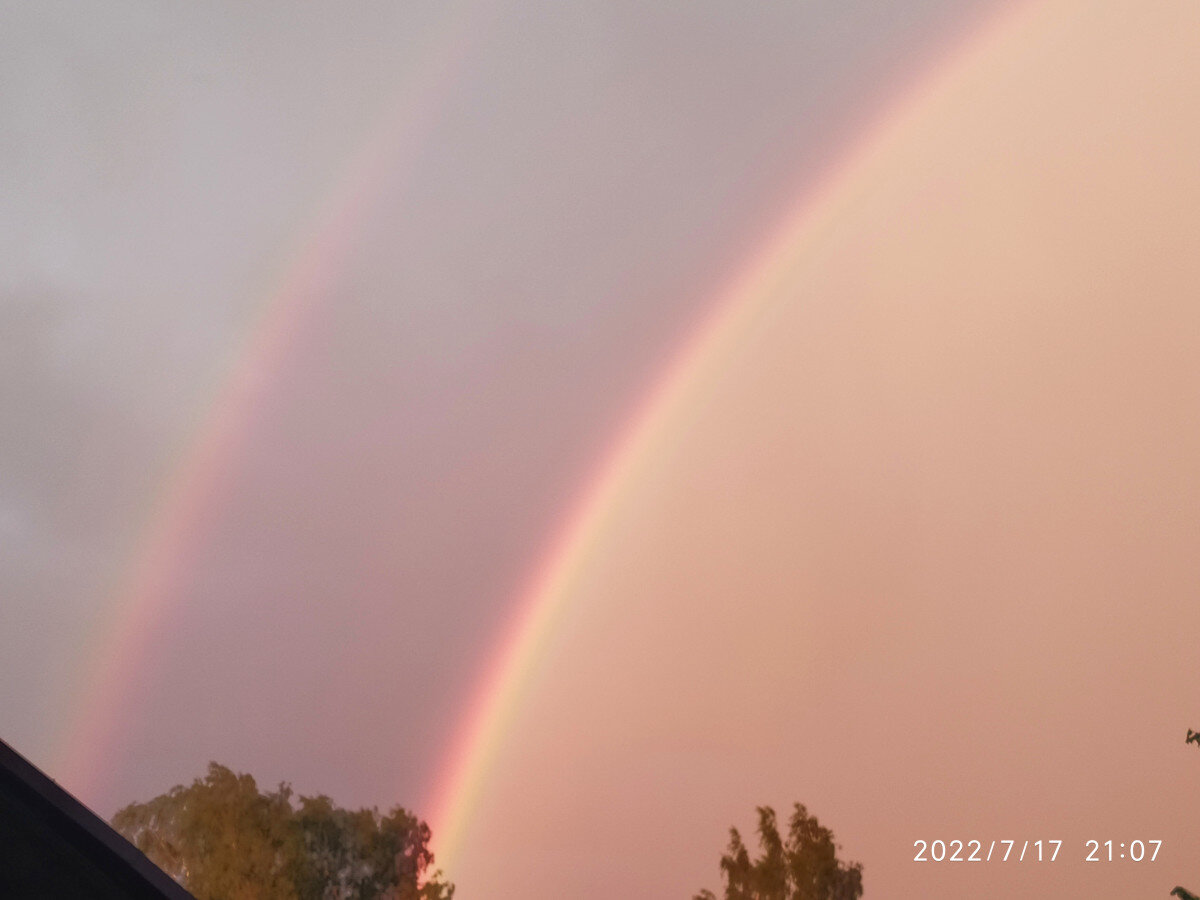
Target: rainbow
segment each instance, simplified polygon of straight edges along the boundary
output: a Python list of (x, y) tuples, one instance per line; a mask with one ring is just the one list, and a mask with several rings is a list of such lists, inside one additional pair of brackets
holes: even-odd
[(160, 627), (170, 591), (188, 567), (254, 421), (343, 271), (352, 260), (357, 240), (377, 198), (398, 188), (427, 142), (448, 94), (460, 78), (467, 57), (496, 9), (478, 4), (460, 6), (427, 34), (375, 127), (324, 193), (305, 233), (293, 245), (298, 248), (257, 307), (257, 316), (244, 331), (241, 346), (230, 355), (233, 365), (217, 382), (203, 415), (196, 422), (154, 500), (128, 565), (112, 588), (105, 619), (94, 629), (83, 655), (78, 681), (84, 686), (68, 716), (52, 771), (75, 793), (87, 799), (99, 792), (102, 772), (121, 719), (124, 700)]
[[(463, 715), (427, 802), (438, 863), (451, 877), (493, 762), (566, 606), (574, 584), (612, 524), (614, 509), (630, 494), (702, 391), (705, 380), (717, 377), (723, 363), (778, 304), (784, 302), (791, 275), (843, 217), (854, 212), (878, 168), (916, 113), (935, 101), (983, 49), (1013, 37), (1042, 6), (1030, 0), (1007, 0), (952, 42), (953, 48), (879, 114), (817, 182), (806, 181), (791, 192), (795, 200), (733, 277), (714, 292), (714, 300), (606, 451), (512, 604), (513, 613)], [(95, 794), (122, 714), (122, 705), (163, 619), (166, 598), (188, 564), (256, 414), (354, 252), (357, 239), (377, 197), (410, 168), (481, 26), (480, 8), (463, 7), (430, 38), (379, 127), (339, 175), (311, 220), (315, 223), (262, 302), (229, 371), (216, 388), (146, 517), (147, 525), (113, 591), (106, 621), (94, 630), (78, 679), (85, 687), (67, 716), (58, 762), (51, 768), (71, 790), (86, 797)]]
[(716, 292), (708, 314), (696, 325), (605, 454), (513, 604), (515, 610), (472, 697), (428, 806), (438, 866), (453, 880), (454, 870), (497, 753), (534, 679), (538, 663), (563, 618), (573, 586), (612, 527), (615, 510), (664, 451), (670, 436), (704, 394), (705, 382), (718, 377), (723, 363), (787, 296), (786, 290), (798, 265), (816, 251), (838, 222), (857, 211), (878, 169), (916, 115), (950, 90), (969, 63), (990, 47), (1019, 39), (1042, 4), (1014, 0), (996, 7), (949, 42), (953, 50), (930, 67), (876, 117), (821, 179), (794, 192), (796, 199), (734, 276)]

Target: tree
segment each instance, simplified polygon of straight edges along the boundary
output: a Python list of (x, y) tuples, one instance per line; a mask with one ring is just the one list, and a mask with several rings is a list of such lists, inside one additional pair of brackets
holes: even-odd
[(114, 816), (112, 826), (200, 900), (451, 900), (455, 888), (441, 880), (440, 871), (425, 877), (433, 861), (429, 827), (400, 806), (382, 817), (375, 808), (350, 811), (336, 807), (327, 796), (300, 797), (294, 806), (290, 786), (282, 784), (272, 793), (260, 793), (253, 778), (210, 762), (207, 776), (144, 803), (127, 806)]
[[(1181, 900), (1200, 900), (1200, 897), (1180, 886), (1176, 886), (1171, 892), (1171, 895), (1181, 898)], [(1200, 733), (1188, 728), (1185, 743), (1188, 744), (1195, 743), (1200, 747)]]
[[(792, 814), (786, 843), (780, 836), (772, 807), (757, 807), (761, 854), (753, 862), (737, 828), (731, 828), (728, 848), (720, 863), (725, 886), (724, 900), (858, 900), (863, 893), (861, 863), (845, 863), (838, 859), (833, 833), (808, 812), (804, 805), (797, 803)], [(716, 895), (704, 889), (693, 900), (716, 900)]]

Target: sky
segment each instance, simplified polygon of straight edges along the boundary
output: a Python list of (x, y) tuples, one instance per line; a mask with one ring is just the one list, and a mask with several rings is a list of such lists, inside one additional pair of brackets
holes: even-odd
[[(1191, 3), (1045, 3), (559, 4), (499, 1), (426, 6), (384, 4), (6, 4), (0, 73), (0, 736), (104, 815), (199, 776), (209, 760), (351, 806), (402, 804), (433, 820), (436, 850), (463, 897), (682, 896), (717, 887), (728, 826), (751, 830), (755, 805), (806, 803), (863, 865), (867, 896), (1120, 896), (1198, 883), (1190, 794), (1200, 760), (1181, 740), (1200, 703), (1190, 652), (1200, 628), (1195, 565), (1200, 313), (1194, 301), (1200, 142)], [(1050, 865), (914, 863), (914, 840), (1064, 839), (1063, 859)], [(1086, 840), (1165, 840), (1156, 862), (1083, 863)], [(550, 624), (513, 641), (530, 609)]]

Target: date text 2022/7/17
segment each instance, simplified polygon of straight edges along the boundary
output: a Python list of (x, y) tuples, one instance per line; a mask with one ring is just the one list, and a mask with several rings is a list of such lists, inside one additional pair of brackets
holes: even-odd
[[(972, 839), (947, 841), (937, 839), (930, 841), (914, 840), (914, 862), (998, 862), (1019, 861), (1053, 862), (1058, 859), (1064, 842), (1060, 840), (992, 840), (988, 842)], [(1153, 862), (1161, 849), (1162, 841), (1137, 839), (1127, 842), (1109, 840), (1105, 841), (1089, 840), (1085, 842), (1084, 859), (1090, 862), (1109, 862), (1125, 860), (1136, 862), (1146, 861)]]

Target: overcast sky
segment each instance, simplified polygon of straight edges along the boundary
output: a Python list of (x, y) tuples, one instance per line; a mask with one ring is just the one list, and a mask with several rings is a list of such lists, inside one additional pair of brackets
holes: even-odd
[[(517, 594), (605, 451), (729, 276), (833, 163), (997, 4), (935, 0), (788, 3), (510, 3), (3, 4), (0, 62), (0, 736), (104, 814), (200, 775), (208, 759), (345, 804), (420, 807)], [(1184, 52), (1168, 35), (1188, 21), (1182, 4), (1156, 3), (1126, 43), (1111, 18), (1058, 4), (914, 124), (819, 262), (796, 276), (822, 305), (784, 304), (771, 333), (740, 352), (692, 427), (694, 444), (643, 497), (592, 575), (575, 636), (562, 637), (557, 675), (527, 709), (528, 744), (514, 736), (461, 868), (462, 896), (514, 897), (527, 862), (498, 837), (505, 808), (546, 855), (545, 896), (612, 896), (596, 881), (609, 865), (627, 897), (715, 888), (724, 828), (758, 804), (802, 801), (856, 841), (872, 895), (872, 864), (901, 886), (912, 871), (879, 856), (943, 826), (944, 808), (875, 828), (867, 801), (793, 776), (798, 728), (844, 727), (898, 708), (877, 699), (888, 670), (934, 685), (938, 669), (994, 652), (1004, 672), (1051, 651), (1034, 637), (964, 649), (963, 634), (1030, 626), (1051, 594), (1054, 629), (1088, 615), (1140, 637), (1126, 653), (1098, 625), (1078, 639), (1145, 669), (1155, 641), (1198, 623), (1175, 615), (1186, 593), (1197, 484), (1191, 470), (1194, 318), (1184, 299), (1188, 273), (1154, 235), (1163, 220), (1186, 255), (1189, 144), (1196, 138)], [(190, 446), (237, 418), (221, 407), (222, 388), (266, 340), (282, 284), (338, 236), (348, 244), (299, 315), (206, 498), (205, 513), (158, 600), (149, 646), (120, 692), (114, 739), (95, 749), (96, 779), (75, 784), (56, 770), (89, 695), (91, 656)], [(751, 583), (761, 605), (812, 636), (793, 651), (857, 643), (851, 621), (888, 621), (863, 678), (812, 662), (759, 667), (760, 638), (776, 660), (792, 654), (788, 628), (738, 627), (688, 611), (742, 603)], [(723, 727), (699, 695), (737, 701), (806, 672), (842, 703), (838, 712), (787, 691), (729, 718), (743, 734), (791, 719), (748, 756), (741, 738), (705, 743), (700, 723)], [(970, 756), (938, 712), (900, 705), (930, 730), (904, 746), (932, 779), (925, 739)], [(594, 823), (595, 846), (554, 836), (617, 783), (633, 792)], [(737, 648), (693, 684), (682, 662), (721, 633)], [(1129, 588), (1150, 568), (1164, 573), (1142, 628), (1128, 618)], [(622, 748), (580, 750), (589, 710), (610, 717)], [(610, 853), (631, 818), (655, 824), (636, 836), (646, 855), (623, 866)], [(664, 785), (653, 754), (669, 753), (696, 781)], [(1141, 686), (1182, 702), (1175, 669)], [(1044, 549), (1102, 519), (1055, 564)], [(1084, 278), (1117, 254), (1128, 262), (1099, 287)], [(1130, 537), (1115, 509), (1160, 524)], [(834, 740), (807, 761), (826, 766), (846, 747)], [(563, 780), (530, 787), (551, 756)], [(1012, 698), (987, 680), (992, 716)], [(659, 742), (656, 723), (675, 712), (679, 730)], [(926, 669), (895, 648), (931, 647)], [(669, 810), (698, 824), (667, 836)], [(937, 638), (895, 612), (905, 601)], [(1171, 729), (1195, 723), (1168, 703)], [(609, 685), (598, 660), (627, 672)], [(957, 687), (946, 710), (971, 708)]]

